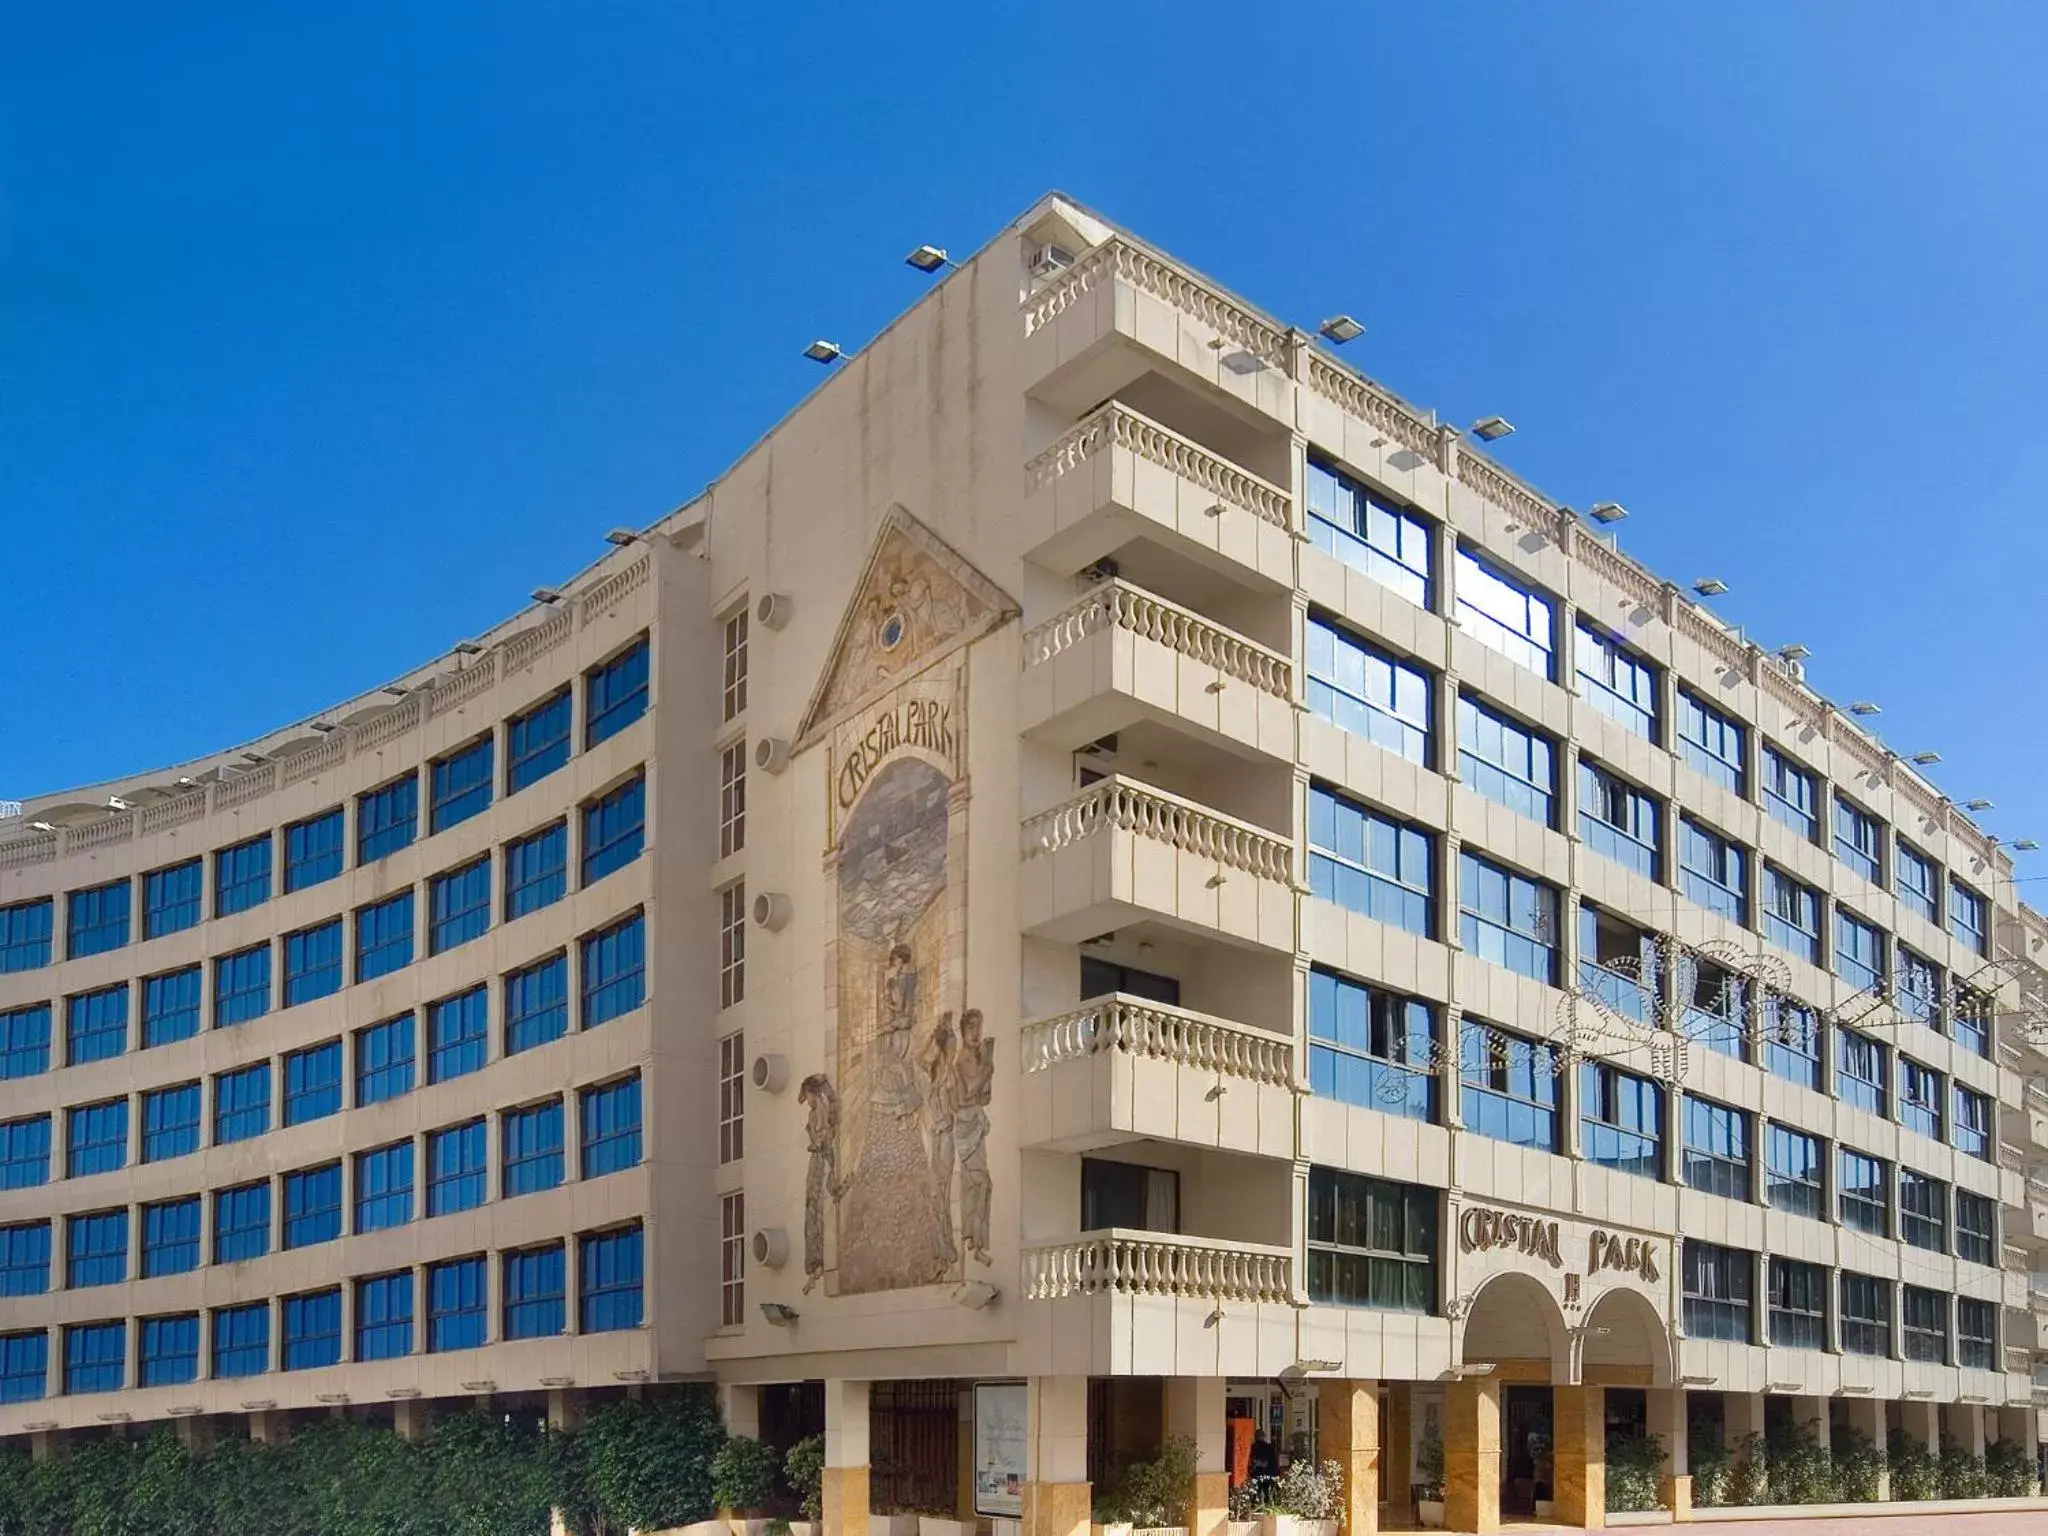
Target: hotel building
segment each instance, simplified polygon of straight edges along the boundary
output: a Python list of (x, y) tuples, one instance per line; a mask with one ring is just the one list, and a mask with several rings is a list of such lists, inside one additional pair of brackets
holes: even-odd
[(174, 1417), (192, 1434), (277, 1433), (305, 1413), (360, 1413), (423, 1432), (437, 1406), (482, 1400), (568, 1422), (595, 1397), (715, 1380), (732, 1426), (778, 1439), (823, 1427), (830, 1536), (864, 1536), (869, 1508), (945, 1506), (1073, 1536), (1118, 1460), (1185, 1431), (1201, 1455), (1195, 1536), (1212, 1536), (1249, 1431), (1342, 1461), (1352, 1530), (1411, 1512), (1425, 1443), (1445, 1448), (1450, 1528), (1483, 1531), (1518, 1509), (1600, 1524), (1607, 1434), (1644, 1428), (1665, 1444), (1665, 1497), (1686, 1501), (1690, 1446), (1775, 1427), (2035, 1444), (2036, 1261), (2048, 1239), (2048, 1193), (2029, 1174), (2048, 1138), (2048, 921), (2016, 903), (2007, 852), (1865, 727), (1583, 520), (1290, 327), (1056, 194), (943, 278), (703, 493), (490, 632), (364, 695), (213, 757), (29, 801), (0, 828), (0, 1437), (45, 1448)]

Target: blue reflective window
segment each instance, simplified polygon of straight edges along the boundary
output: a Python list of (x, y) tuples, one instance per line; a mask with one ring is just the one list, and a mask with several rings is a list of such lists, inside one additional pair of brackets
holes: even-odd
[(141, 1319), (140, 1327), (138, 1384), (143, 1387), (182, 1384), (197, 1380), (199, 1345), (199, 1317), (195, 1313)]
[(362, 1361), (397, 1358), (411, 1353), (413, 1345), (413, 1276), (410, 1270), (359, 1279), (356, 1283), (355, 1328), (355, 1360)]
[(1813, 1011), (1802, 1004), (1775, 994), (1768, 994), (1765, 1000), (1763, 1065), (1773, 1074), (1804, 1087), (1818, 1091), (1821, 1086), (1821, 1032)]
[(1825, 1158), (1820, 1139), (1772, 1122), (1766, 1126), (1765, 1147), (1766, 1204), (1817, 1220), (1825, 1220), (1824, 1176)]
[(1437, 1118), (1436, 1033), (1433, 1012), (1427, 1003), (1363, 984), (1319, 968), (1309, 974), (1310, 1091), (1342, 1102), (1431, 1123)]
[(1579, 984), (1581, 994), (1616, 1013), (1651, 1028), (1662, 1027), (1658, 1004), (1662, 994), (1662, 958), (1656, 937), (1613, 915), (1582, 901), (1580, 909)]
[(267, 834), (221, 850), (215, 854), (215, 917), (225, 916), (251, 908), (268, 900), (271, 893), (273, 848), (271, 834)]
[(414, 896), (410, 888), (386, 900), (356, 911), (356, 940), (355, 981), (366, 982), (411, 964), (414, 950)]
[(337, 807), (314, 817), (284, 828), (285, 850), (284, 892), (288, 893), (313, 886), (337, 877), (343, 870), (344, 811)]
[(128, 1216), (125, 1208), (71, 1216), (66, 1219), (66, 1284), (71, 1289), (120, 1284), (127, 1280), (128, 1236)]
[(65, 1330), (64, 1392), (68, 1395), (121, 1390), (124, 1384), (126, 1349), (126, 1322), (116, 1321), (68, 1326)]
[(558, 1100), (502, 1113), (502, 1193), (507, 1198), (552, 1188), (562, 1183), (564, 1175), (562, 1102)]
[(1745, 732), (1743, 725), (1682, 687), (1677, 694), (1676, 749), (1681, 760), (1711, 781), (1739, 795), (1747, 795)]
[(1891, 1204), (1890, 1164), (1841, 1147), (1838, 1158), (1838, 1208), (1840, 1220), (1844, 1225), (1881, 1238), (1887, 1235)]
[(1888, 1114), (1888, 1050), (1880, 1041), (1838, 1025), (1836, 1032), (1836, 1097), (1843, 1102), (1883, 1117)]
[(1835, 972), (1841, 979), (1874, 996), (1883, 996), (1887, 985), (1885, 938), (1883, 930), (1860, 919), (1843, 907), (1837, 906)]
[(1939, 872), (1935, 862), (1902, 839), (1896, 839), (1894, 845), (1895, 887), (1900, 904), (1931, 923), (1938, 923)]
[(411, 1222), (413, 1215), (414, 1171), (414, 1144), (408, 1139), (356, 1154), (355, 1183), (355, 1232), (362, 1234)]
[(645, 712), (648, 698), (649, 650), (644, 636), (630, 649), (586, 675), (587, 712), (586, 749), (593, 747), (628, 727)]
[(200, 966), (193, 965), (179, 970), (146, 979), (142, 986), (142, 1048), (149, 1049), (191, 1037), (199, 1032), (202, 984)]
[(428, 1083), (436, 1083), (483, 1068), (488, 1054), (488, 988), (481, 984), (463, 993), (428, 1004)]
[(357, 800), (357, 864), (371, 863), (411, 844), (417, 836), (418, 804), (418, 779), (416, 774), (409, 775), (359, 796)]
[(503, 1261), (504, 1309), (503, 1336), (506, 1340), (550, 1336), (562, 1333), (566, 1325), (564, 1245), (558, 1242), (545, 1247), (505, 1254)]
[(1763, 927), (1765, 937), (1782, 949), (1812, 963), (1820, 961), (1820, 897), (1818, 892), (1772, 865), (1765, 864), (1762, 877)]
[(203, 860), (194, 858), (176, 865), (146, 873), (143, 878), (144, 890), (143, 936), (146, 940), (191, 928), (199, 923), (202, 913)]
[(52, 1246), (51, 1221), (45, 1220), (0, 1226), (0, 1297), (42, 1294), (49, 1290)]
[(637, 1224), (629, 1228), (581, 1236), (578, 1240), (580, 1283), (580, 1332), (588, 1333), (638, 1328), (643, 1319), (643, 1229)]
[(477, 1207), (485, 1201), (487, 1178), (486, 1167), (487, 1147), (485, 1122), (482, 1118), (427, 1134), (428, 1181), (426, 1213), (429, 1218)]
[(40, 1400), (47, 1394), (48, 1359), (48, 1337), (45, 1331), (0, 1335), (0, 1402), (18, 1402)]
[(1467, 850), (1460, 854), (1460, 941), (1474, 956), (1550, 985), (1557, 982), (1558, 891)]
[(1709, 1049), (1737, 1060), (1748, 1060), (1749, 1033), (1747, 1007), (1750, 982), (1746, 975), (1690, 952), (1682, 952), (1676, 963), (1675, 990), (1682, 1012), (1677, 1032)]
[(1309, 539), (1317, 547), (1422, 608), (1429, 608), (1431, 558), (1429, 525), (1328, 464), (1312, 457), (1307, 464)]
[(96, 887), (70, 892), (67, 897), (67, 957), (74, 958), (105, 952), (127, 945), (130, 940), (132, 884), (126, 879)]
[(430, 1265), (427, 1270), (427, 1351), (434, 1352), (480, 1347), (486, 1342), (488, 1295), (486, 1261), (482, 1255)]
[(1937, 1141), (1945, 1140), (1944, 1117), (1947, 1092), (1946, 1080), (1939, 1072), (1900, 1054), (1898, 1061), (1897, 1116), (1901, 1125)]
[(1816, 781), (1813, 774), (1770, 745), (1766, 743), (1761, 750), (1762, 803), (1768, 813), (1809, 841), (1817, 841), (1819, 830)]
[(1747, 927), (1749, 916), (1746, 878), (1747, 850), (1688, 817), (1680, 817), (1680, 884), (1682, 893), (1696, 903)]
[(639, 776), (582, 808), (582, 884), (586, 887), (639, 857), (644, 848), (644, 776)]
[(1584, 1156), (1587, 1161), (1640, 1177), (1661, 1179), (1664, 1094), (1660, 1084), (1605, 1063), (1585, 1062), (1581, 1070), (1581, 1130)]
[(507, 846), (505, 873), (505, 919), (510, 921), (561, 899), (566, 890), (567, 823), (559, 821)]
[(508, 1055), (539, 1046), (562, 1036), (567, 1031), (567, 962), (564, 954), (556, 954), (530, 967), (507, 975), (505, 985), (505, 1034), (504, 1053)]
[(44, 1114), (8, 1121), (0, 1121), (0, 1190), (39, 1186), (48, 1182), (50, 1171), (51, 1137), (51, 1115)]
[(489, 928), (491, 900), (490, 856), (486, 854), (453, 871), (432, 878), (429, 883), (429, 918), (428, 954), (437, 954), (481, 936)]
[(214, 1028), (237, 1025), (267, 1014), (270, 1004), (271, 948), (267, 942), (214, 961)]
[(1427, 938), (1434, 937), (1433, 836), (1426, 830), (1404, 824), (1315, 785), (1309, 792), (1310, 888), (1315, 896)]
[(124, 1097), (72, 1108), (67, 1111), (67, 1178), (120, 1170), (127, 1163), (128, 1101)]
[(1884, 825), (1879, 819), (1838, 795), (1834, 803), (1834, 850), (1839, 860), (1874, 884), (1883, 885), (1883, 849)]
[(285, 935), (284, 943), (283, 1006), (288, 1007), (332, 994), (342, 986), (343, 921), (338, 917), (316, 927)]
[(270, 1250), (271, 1187), (267, 1179), (216, 1191), (214, 1198), (214, 1243), (213, 1262), (219, 1264), (234, 1263), (262, 1256)]
[(1951, 934), (1979, 956), (1988, 956), (1987, 902), (1984, 897), (1957, 880), (1951, 879), (1949, 886)]
[(51, 1009), (49, 1004), (43, 1003), (0, 1012), (0, 1080), (38, 1075), (49, 1070), (51, 1049)]
[(140, 1160), (145, 1163), (164, 1160), (196, 1152), (200, 1144), (201, 1086), (195, 1081), (144, 1093), (141, 1098), (142, 1134)]
[(218, 1075), (215, 1079), (214, 1141), (219, 1145), (263, 1135), (270, 1128), (271, 1083), (269, 1062), (262, 1062), (232, 1072)]
[(643, 917), (640, 913), (582, 940), (581, 1028), (592, 1028), (641, 1006), (645, 998), (645, 958)]
[(1953, 1113), (1951, 1119), (1951, 1144), (1968, 1155), (1984, 1159), (1992, 1158), (1991, 1136), (1993, 1121), (1993, 1101), (1989, 1096), (1970, 1089), (1958, 1082), (1954, 1086)]
[(269, 1305), (266, 1300), (233, 1307), (215, 1309), (212, 1313), (212, 1375), (216, 1378), (236, 1378), (264, 1374), (269, 1368)]
[(1460, 693), (1457, 702), (1459, 777), (1481, 795), (1547, 827), (1552, 825), (1555, 786), (1555, 747), (1548, 738), (1477, 701), (1468, 694)]
[(342, 1107), (343, 1054), (341, 1041), (337, 1039), (285, 1055), (284, 1060), (284, 1093), (282, 1123), (289, 1126), (336, 1114)]
[(1582, 698), (1599, 712), (1645, 740), (1657, 742), (1657, 687), (1654, 669), (1614, 639), (1581, 623), (1576, 632), (1576, 663)]
[(491, 802), (494, 779), (494, 742), (489, 736), (430, 764), (430, 799), (429, 834), (448, 829), (484, 811)]
[(67, 1064), (73, 1066), (111, 1058), (125, 1052), (128, 1045), (128, 985), (121, 984), (67, 999)]
[(1456, 618), (1464, 634), (1547, 680), (1554, 677), (1554, 609), (1552, 601), (1518, 580), (1509, 577), (1460, 547), (1455, 559)]
[(1429, 766), (1434, 760), (1431, 732), (1433, 683), (1428, 673), (1377, 648), (1324, 619), (1312, 616), (1307, 622), (1307, 699), (1310, 710), (1348, 732), (1418, 765)]
[(1683, 1136), (1680, 1174), (1685, 1184), (1699, 1191), (1745, 1202), (1751, 1198), (1750, 1118), (1747, 1112), (1686, 1093), (1682, 1103)]
[(416, 1040), (415, 1015), (408, 1013), (358, 1031), (356, 1038), (356, 1101), (358, 1107), (387, 1100), (411, 1091), (415, 1083)]
[(139, 1274), (142, 1279), (191, 1271), (200, 1265), (201, 1203), (198, 1194), (163, 1202), (143, 1205), (140, 1212), (141, 1244)]
[(341, 1294), (338, 1287), (282, 1299), (280, 1323), (281, 1369), (286, 1371), (315, 1368), (339, 1363), (341, 1356)]
[(572, 714), (571, 693), (567, 687), (523, 714), (513, 717), (508, 724), (508, 753), (507, 794), (515, 793), (566, 764), (569, 758)]
[(54, 901), (51, 897), (0, 907), (0, 975), (45, 967), (51, 963)]
[(580, 1095), (581, 1156), (580, 1161), (581, 1176), (587, 1180), (639, 1164), (642, 1156), (641, 1079), (637, 1073), (619, 1081), (584, 1089)]
[(1516, 1144), (1554, 1153), (1558, 1147), (1557, 1079), (1559, 1068), (1556, 1047), (1467, 1018), (1461, 1032), (1461, 1098), (1466, 1130)]
[(1658, 847), (1659, 804), (1653, 797), (1581, 756), (1579, 767), (1580, 836), (1590, 850), (1654, 880), (1660, 878)]
[(1901, 1014), (1936, 1030), (1940, 1029), (1940, 1013), (1944, 992), (1942, 968), (1902, 943), (1895, 946), (1895, 981), (1892, 999)]
[(337, 1239), (342, 1232), (342, 1170), (339, 1161), (286, 1174), (283, 1179), (283, 1225), (281, 1247), (288, 1250)]

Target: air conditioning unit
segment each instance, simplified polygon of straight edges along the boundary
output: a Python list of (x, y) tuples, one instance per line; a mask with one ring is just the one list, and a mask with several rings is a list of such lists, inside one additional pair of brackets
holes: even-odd
[(789, 1255), (789, 1244), (786, 1230), (779, 1227), (768, 1227), (756, 1231), (752, 1238), (752, 1253), (755, 1264), (770, 1269), (779, 1269), (786, 1263)]
[(790, 745), (786, 739), (775, 737), (765, 737), (756, 742), (754, 754), (755, 766), (762, 771), (771, 774), (780, 774), (788, 767), (790, 759)]
[(1805, 677), (1803, 661), (1779, 656), (1770, 656), (1765, 659), (1772, 665), (1796, 682), (1804, 683)]
[(755, 1090), (770, 1093), (780, 1093), (786, 1085), (790, 1074), (786, 1057), (778, 1053), (763, 1053), (755, 1057), (751, 1066), (750, 1079)]
[(752, 920), (759, 926), (771, 932), (778, 931), (785, 927), (793, 915), (793, 904), (787, 894), (776, 892), (764, 892), (755, 897), (752, 904)]
[(1042, 281), (1073, 265), (1076, 259), (1075, 254), (1067, 248), (1055, 243), (1047, 242), (1031, 249), (1027, 256), (1027, 268), (1035, 280)]
[(781, 630), (789, 621), (793, 608), (792, 600), (787, 594), (769, 593), (762, 596), (756, 604), (756, 621), (768, 630)]
[(1083, 745), (1077, 751), (1078, 755), (1107, 759), (1115, 759), (1118, 749), (1118, 737), (1114, 732)]

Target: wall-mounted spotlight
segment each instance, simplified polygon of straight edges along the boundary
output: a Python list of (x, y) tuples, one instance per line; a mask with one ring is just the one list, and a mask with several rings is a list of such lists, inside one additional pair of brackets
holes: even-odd
[(1262, 359), (1247, 349), (1239, 348), (1223, 355), (1220, 360), (1225, 368), (1241, 376), (1256, 373), (1263, 370), (1267, 365)]
[(1937, 752), (1929, 750), (1914, 754), (1910, 759), (1913, 764), (1924, 767), (1939, 764), (1942, 760), (1941, 755)]
[(1000, 1289), (983, 1281), (968, 1281), (956, 1287), (952, 1293), (953, 1303), (969, 1310), (984, 1310), (996, 1302), (1001, 1296)]
[(1789, 662), (1801, 662), (1810, 657), (1812, 653), (1809, 647), (1795, 643), (1780, 647), (1776, 654), (1782, 659)]
[(1994, 802), (1985, 798), (1973, 798), (1964, 803), (1966, 809), (1973, 812), (1983, 812), (1995, 808)]
[(558, 590), (547, 587), (537, 587), (529, 594), (532, 600), (538, 603), (553, 605), (563, 601), (563, 594)]
[(392, 684), (381, 687), (381, 692), (394, 697), (402, 698), (408, 695), (412, 690), (407, 685), (399, 684)]
[(959, 268), (960, 264), (952, 260), (945, 249), (922, 243), (904, 258), (907, 264), (928, 275), (946, 267)]
[(607, 542), (618, 547), (625, 547), (637, 542), (642, 542), (641, 535), (631, 530), (623, 528), (614, 528), (605, 535)]
[(1703, 578), (1692, 583), (1692, 590), (1701, 597), (1713, 597), (1724, 595), (1729, 589), (1726, 583), (1716, 578)]
[(466, 640), (455, 644), (453, 650), (456, 655), (470, 656), (481, 654), (484, 648), (481, 644), (473, 641)]
[(1875, 716), (1881, 713), (1881, 707), (1876, 703), (1866, 700), (1852, 702), (1849, 708), (1849, 714), (1860, 717), (1868, 717)]
[(828, 365), (841, 360), (845, 355), (842, 349), (835, 343), (821, 339), (816, 339), (803, 349), (803, 356), (819, 364)]
[(1348, 314), (1341, 313), (1324, 320), (1319, 327), (1319, 333), (1333, 344), (1342, 345), (1354, 340), (1365, 332), (1365, 327)]
[(315, 721), (309, 723), (309, 728), (315, 732), (323, 735), (333, 733), (340, 728), (335, 724), (325, 721)]
[(2040, 845), (2036, 840), (2029, 838), (2022, 838), (2011, 842), (2010, 847), (2016, 851), (2025, 852), (2037, 851)]
[(1473, 435), (1486, 442), (1493, 442), (1513, 434), (1517, 429), (1504, 418), (1499, 416), (1489, 416), (1475, 421), (1470, 430)]
[(1629, 514), (1626, 508), (1617, 502), (1605, 501), (1596, 503), (1589, 509), (1588, 516), (1593, 520), (1604, 525), (1611, 525), (1627, 518)]
[(775, 1302), (764, 1302), (759, 1305), (762, 1316), (769, 1324), (779, 1327), (790, 1327), (795, 1325), (799, 1318), (799, 1313), (794, 1309), (784, 1304)]

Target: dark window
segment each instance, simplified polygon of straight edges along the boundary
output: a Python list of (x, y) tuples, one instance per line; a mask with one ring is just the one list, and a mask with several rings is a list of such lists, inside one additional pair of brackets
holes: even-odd
[(627, 1228), (579, 1237), (580, 1301), (580, 1332), (591, 1333), (629, 1329), (641, 1326), (644, 1308), (643, 1231), (638, 1224)]
[(1989, 1197), (1958, 1189), (1955, 1193), (1955, 1251), (1958, 1258), (1987, 1266), (1995, 1263), (1996, 1243), (1995, 1206)]
[(309, 1294), (287, 1297), (281, 1302), (281, 1369), (288, 1371), (321, 1367), (338, 1363), (341, 1357), (341, 1295), (338, 1286)]
[(213, 1376), (217, 1378), (236, 1378), (261, 1374), (269, 1370), (269, 1305), (266, 1300), (233, 1307), (212, 1311)]
[(1901, 1336), (1903, 1356), (1905, 1360), (1947, 1365), (1949, 1357), (1948, 1321), (1949, 1293), (1904, 1284), (1901, 1288)]
[(1314, 1303), (1431, 1314), (1437, 1305), (1438, 1190), (1378, 1180), (1320, 1167), (1310, 1168), (1307, 1247), (1309, 1297)]
[(1684, 1330), (1687, 1338), (1752, 1343), (1755, 1254), (1684, 1238), (1681, 1263)]
[(356, 1284), (355, 1329), (355, 1359), (362, 1361), (396, 1358), (411, 1354), (413, 1338), (413, 1276), (410, 1270), (359, 1279)]
[(1768, 1310), (1769, 1342), (1774, 1346), (1820, 1350), (1827, 1348), (1827, 1314), (1828, 1272), (1824, 1266), (1777, 1257), (1770, 1258)]
[(1890, 1210), (1890, 1171), (1887, 1163), (1844, 1148), (1838, 1158), (1840, 1219), (1845, 1226), (1880, 1237), (1888, 1235)]
[(564, 1332), (566, 1321), (564, 1246), (559, 1242), (540, 1248), (508, 1253), (503, 1258), (504, 1301), (503, 1336), (507, 1340), (551, 1336)]
[(1178, 1173), (1134, 1163), (1083, 1157), (1081, 1167), (1081, 1219), (1084, 1232), (1117, 1228), (1166, 1232), (1179, 1231)]
[(1661, 965), (1657, 939), (1623, 919), (1583, 902), (1580, 907), (1579, 986), (1582, 993), (1614, 1012), (1649, 1028), (1660, 1028)]
[(1080, 961), (1080, 998), (1088, 999), (1121, 993), (1172, 1006), (1178, 1006), (1181, 1000), (1179, 979), (1157, 974), (1083, 955)]
[(1937, 1252), (1947, 1252), (1947, 1217), (1948, 1185), (1902, 1165), (1898, 1174), (1898, 1190), (1900, 1239), (1913, 1246)]
[(1996, 1350), (1996, 1305), (1993, 1301), (1957, 1297), (1957, 1364), (1964, 1369), (1995, 1370)]
[(1840, 1276), (1841, 1349), (1844, 1353), (1880, 1357), (1891, 1355), (1891, 1282), (1881, 1278), (1844, 1271)]
[(648, 700), (648, 641), (644, 637), (625, 652), (586, 675), (587, 708), (586, 749), (595, 746), (628, 727), (645, 713)]

